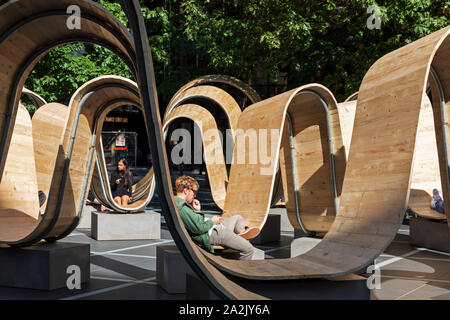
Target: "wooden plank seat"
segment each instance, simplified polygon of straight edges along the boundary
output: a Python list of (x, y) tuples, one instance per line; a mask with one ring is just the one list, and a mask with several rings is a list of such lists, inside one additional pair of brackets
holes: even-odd
[(446, 215), (438, 212), (430, 207), (430, 204), (432, 196), (423, 190), (411, 189), (410, 197), (408, 204), (408, 208), (416, 215), (423, 218), (442, 221), (447, 219)]

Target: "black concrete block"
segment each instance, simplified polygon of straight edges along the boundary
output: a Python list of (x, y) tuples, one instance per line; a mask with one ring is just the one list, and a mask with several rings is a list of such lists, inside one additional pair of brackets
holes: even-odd
[[(233, 281), (249, 291), (270, 299), (279, 300), (370, 300), (370, 290), (367, 284), (367, 278), (353, 274), (342, 276), (342, 277), (322, 279), (293, 280), (285, 281), (251, 281), (232, 277)], [(193, 273), (188, 273), (186, 277), (186, 300), (215, 300), (219, 298)]]
[(257, 237), (253, 238), (250, 242), (253, 244), (261, 245), (273, 242), (280, 241), (281, 227), (281, 216), (278, 214), (268, 214), (267, 220), (262, 229)]
[(446, 222), (440, 222), (428, 220), (423, 218), (410, 217), (410, 243), (415, 246), (427, 248), (450, 253), (450, 228)]
[(157, 254), (156, 269), (157, 285), (164, 289), (166, 291), (171, 294), (181, 293), (185, 293), (186, 289), (186, 272), (192, 272), (190, 267), (176, 246), (164, 245), (162, 246), (157, 246)]
[(197, 276), (197, 275), (192, 272), (188, 272), (186, 275), (186, 300), (220, 300)]
[(80, 267), (80, 283), (88, 282), (90, 278), (90, 244), (84, 244), (56, 242), (51, 244), (47, 243), (42, 243), (27, 247), (19, 248), (0, 248), (0, 286), (35, 289), (46, 290), (53, 290), (67, 287), (67, 280), (73, 273), (67, 273), (68, 267), (74, 265)]

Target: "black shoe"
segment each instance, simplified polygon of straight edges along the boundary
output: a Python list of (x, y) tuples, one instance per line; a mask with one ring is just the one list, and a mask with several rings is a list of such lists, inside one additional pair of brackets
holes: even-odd
[(39, 189), (38, 194), (40, 207), (44, 204), (46, 200), (46, 196), (44, 192), (40, 190)]

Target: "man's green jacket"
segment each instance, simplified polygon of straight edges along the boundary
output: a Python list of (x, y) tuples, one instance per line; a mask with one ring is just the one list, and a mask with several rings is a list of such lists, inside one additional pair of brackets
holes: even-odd
[(205, 249), (214, 254), (213, 246), (211, 245), (210, 238), (208, 232), (214, 225), (212, 221), (210, 220), (205, 221), (204, 215), (201, 211), (197, 211), (192, 208), (185, 200), (177, 196), (175, 197), (176, 203), (181, 219), (183, 222), (185, 227), (192, 238), (195, 242)]

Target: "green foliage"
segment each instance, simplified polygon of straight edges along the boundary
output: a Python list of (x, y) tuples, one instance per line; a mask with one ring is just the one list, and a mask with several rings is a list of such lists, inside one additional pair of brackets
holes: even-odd
[(91, 44), (75, 43), (59, 47), (49, 52), (36, 66), (28, 78), (25, 85), (26, 87), (40, 95), (49, 102), (58, 102), (68, 104), (71, 97), (76, 90), (82, 85), (88, 81), (96, 77), (108, 74), (113, 74), (131, 78), (131, 72), (119, 58), (107, 49)]
[[(357, 91), (364, 75), (372, 64), (383, 55), (428, 34), (448, 25), (450, 10), (444, 13), (444, 6), (449, 2), (432, 0), (389, 0), (376, 2), (369, 0), (334, 0), (318, 1), (314, 0), (296, 1), (266, 0), (215, 1), (187, 0), (182, 2), (185, 9), (185, 32), (187, 37), (208, 53), (209, 67), (215, 71), (236, 76), (247, 81), (258, 71), (270, 82), (275, 82), (277, 72), (288, 72), (290, 88), (314, 81), (328, 86), (340, 100)], [(371, 5), (379, 5), (381, 16), (381, 29), (370, 30), (366, 25), (368, 17), (367, 8)]]
[[(163, 0), (140, 0), (142, 11), (147, 29), (154, 63), (156, 81), (162, 107), (182, 85), (200, 75), (218, 73), (231, 75), (248, 82), (254, 81), (256, 77), (265, 84), (276, 83), (279, 72), (285, 72), (288, 76), (288, 89), (312, 82), (318, 82), (330, 88), (339, 102), (358, 89), (364, 75), (375, 61), (385, 54), (448, 25), (450, 14), (450, 1), (436, 0), (317, 0)], [(120, 59), (107, 50), (93, 45), (84, 45), (86, 53), (78, 56), (73, 53), (82, 49), (82, 44), (72, 44), (54, 50), (40, 61), (25, 84), (49, 101), (67, 102), (73, 92), (86, 81), (103, 74), (115, 74), (131, 78), (131, 73)], [(381, 16), (381, 29), (370, 30), (366, 24), (370, 15), (366, 9), (371, 5), (378, 5)], [(117, 1), (96, 0), (126, 25), (128, 20)], [(0, 4), (7, 2), (0, 0)]]

